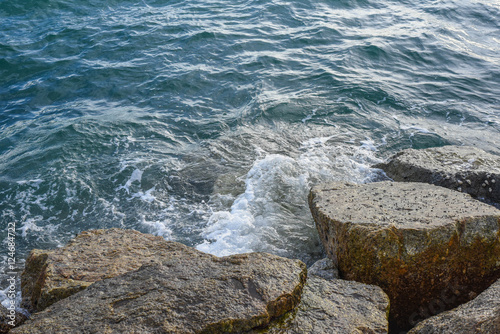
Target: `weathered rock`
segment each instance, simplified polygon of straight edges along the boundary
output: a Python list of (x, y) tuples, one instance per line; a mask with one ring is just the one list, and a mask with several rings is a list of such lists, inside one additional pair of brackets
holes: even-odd
[(174, 250), (159, 263), (143, 265), (139, 270), (96, 282), (86, 289), (56, 303), (41, 312), (36, 314), (22, 326), (14, 329), (11, 333), (69, 333), (237, 333), (268, 324), (271, 319), (279, 316), (292, 309), (298, 304), (306, 276), (306, 265), (300, 261), (287, 259), (264, 253), (251, 253), (218, 258), (180, 245), (184, 250)]
[(308, 274), (309, 276), (313, 275), (321, 277), (328, 280), (338, 279), (339, 277), (338, 269), (331, 259), (325, 258), (315, 262), (308, 270)]
[[(383, 182), (360, 185), (338, 182), (312, 188), (309, 198), (310, 208), (322, 241), (329, 257), (336, 263), (343, 278), (380, 286), (388, 295), (391, 301), (390, 321), (395, 330), (408, 329), (418, 321), (440, 311), (452, 308), (470, 299), (485, 289), (500, 277), (500, 242), (499, 238), (500, 210), (473, 199), (469, 195), (424, 183), (403, 183)], [(440, 299), (444, 309), (437, 310), (434, 303)]]
[(303, 291), (301, 302), (296, 310), (292, 311), (279, 320), (274, 322), (267, 328), (251, 332), (250, 334), (321, 334), (344, 333), (388, 333), (389, 300), (386, 294), (378, 287), (355, 282), (335, 279), (329, 280), (313, 275), (309, 275)]
[(444, 147), (424, 149), (420, 150), (410, 149), (402, 151), (390, 158), (388, 162), (373, 166), (383, 169), (389, 177), (396, 181), (415, 182), (425, 182), (471, 194), (473, 196), (500, 204), (500, 157), (486, 152), (478, 148), (463, 146), (444, 146)]
[(497, 282), (474, 299), (473, 300), (450, 311), (444, 312), (421, 322), (407, 334), (446, 334), (450, 333), (459, 334), (465, 334), (478, 333), (493, 334), (500, 333), (500, 281)]
[(39, 311), (59, 300), (67, 297), (87, 287), (98, 280), (116, 276), (137, 269), (143, 264), (152, 260), (159, 261), (164, 258), (169, 258), (174, 251), (193, 252), (179, 243), (167, 242), (162, 238), (132, 230), (114, 229), (105, 230), (95, 230), (83, 232), (63, 247), (55, 250), (32, 250), (26, 262), (25, 269), (21, 277), (22, 292), (24, 300), (23, 305), (29, 309)]
[(15, 310), (13, 314), (7, 309), (5, 307), (1, 306), (0, 307), (0, 334), (7, 333), (13, 328), (20, 325), (26, 321), (27, 317), (26, 315), (22, 313), (17, 310)]

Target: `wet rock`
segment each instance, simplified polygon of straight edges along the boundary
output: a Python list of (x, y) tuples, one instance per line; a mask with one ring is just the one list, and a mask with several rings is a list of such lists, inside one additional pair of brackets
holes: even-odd
[(389, 300), (386, 294), (378, 287), (355, 282), (335, 279), (329, 280), (316, 276), (309, 275), (303, 292), (301, 301), (297, 309), (291, 312), (284, 317), (274, 322), (267, 328), (251, 332), (250, 334), (320, 334), (343, 333), (388, 333), (388, 325)]
[(475, 197), (496, 203), (500, 203), (500, 157), (486, 152), (478, 148), (463, 146), (444, 146), (444, 147), (424, 149), (420, 150), (410, 149), (405, 150), (391, 157), (388, 162), (373, 166), (383, 169), (389, 177), (396, 181), (415, 182), (423, 182), (445, 187), (467, 193)]
[(17, 310), (13, 311), (13, 313), (12, 314), (9, 310), (2, 306), (0, 306), (0, 334), (7, 333), (13, 328), (18, 326), (25, 322), (27, 318), (27, 316)]
[(143, 265), (139, 270), (96, 282), (84, 290), (54, 304), (43, 311), (36, 314), (22, 326), (15, 329), (10, 333), (28, 333), (32, 334), (51, 333), (157, 333), (239, 333), (268, 324), (271, 319), (279, 316), (292, 309), (298, 304), (306, 276), (306, 265), (298, 260), (291, 260), (272, 255), (261, 253), (242, 254), (219, 258), (184, 246), (184, 250), (171, 252), (171, 256), (157, 263)]
[(328, 258), (324, 258), (315, 262), (308, 270), (308, 274), (309, 276), (313, 275), (321, 277), (328, 280), (337, 279), (339, 278), (338, 268), (335, 265), (332, 260)]
[(83, 232), (65, 246), (55, 250), (32, 250), (26, 262), (25, 269), (21, 276), (21, 284), (23, 299), (23, 306), (31, 310), (39, 311), (56, 302), (86, 288), (94, 282), (119, 275), (137, 269), (143, 264), (152, 260), (157, 261), (171, 257), (173, 253), (182, 251), (187, 253), (194, 252), (190, 248), (178, 243), (166, 241), (162, 238), (132, 230), (113, 229), (95, 230)]
[(319, 233), (328, 255), (338, 267), (342, 278), (380, 286), (388, 295), (391, 301), (390, 323), (394, 330), (406, 330), (424, 318), (466, 302), (489, 286), (500, 277), (500, 241), (498, 237), (500, 230), (500, 210), (473, 199), (469, 195), (423, 183), (405, 183), (383, 182), (361, 185), (337, 182), (314, 187), (310, 192), (309, 203)]
[(486, 333), (491, 334), (500, 333), (500, 281), (497, 282), (474, 299), (473, 300), (450, 311), (445, 312), (421, 322), (408, 333), (411, 334), (436, 334), (440, 333), (444, 334), (451, 333), (457, 334)]

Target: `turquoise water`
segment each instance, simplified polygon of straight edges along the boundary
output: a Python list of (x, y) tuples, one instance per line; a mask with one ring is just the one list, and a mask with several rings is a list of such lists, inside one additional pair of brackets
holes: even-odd
[(59, 247), (81, 231), (94, 228), (124, 227), (156, 234), (219, 255), (253, 251), (264, 251), (312, 262), (323, 254), (306, 201), (309, 188), (316, 183), (331, 180), (369, 182), (382, 176), (369, 166), (402, 149), (458, 144), (473, 145), (495, 153), (500, 153), (500, 4), (499, 0), (390, 1), (360, 0), (282, 1), (276, 0), (220, 1), (126, 1), (0, 0), (0, 213), (3, 267), (7, 258), (7, 224), (16, 223), (16, 255), (19, 271), (29, 249)]

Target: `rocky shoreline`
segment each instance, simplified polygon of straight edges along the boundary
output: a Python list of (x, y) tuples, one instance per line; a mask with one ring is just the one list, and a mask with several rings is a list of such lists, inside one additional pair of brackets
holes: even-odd
[(113, 229), (82, 232), (64, 247), (54, 250), (31, 250), (22, 277), (23, 307), (34, 313), (25, 323), (11, 329), (3, 312), (0, 333), (308, 333), (473, 333), (500, 333), (500, 209), (500, 158), (471, 147), (446, 146), (441, 148), (402, 151), (376, 167), (384, 170), (389, 178), (399, 182), (377, 182), (363, 185), (338, 182), (314, 186), (309, 195), (309, 206), (328, 257), (308, 268), (300, 261), (263, 253), (253, 253), (216, 257), (175, 242), (131, 230)]

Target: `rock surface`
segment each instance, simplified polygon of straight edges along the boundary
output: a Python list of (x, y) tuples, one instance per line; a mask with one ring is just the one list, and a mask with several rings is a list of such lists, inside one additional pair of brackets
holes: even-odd
[(313, 275), (309, 275), (303, 291), (302, 298), (298, 308), (272, 324), (268, 328), (252, 332), (249, 334), (321, 334), (344, 333), (388, 333), (388, 322), (389, 300), (386, 294), (378, 287), (355, 282), (336, 279), (329, 280)]
[[(11, 314), (9, 310), (2, 306), (0, 306), (0, 334), (7, 333), (14, 327), (18, 326), (25, 322), (27, 318), (27, 316), (22, 313), (15, 311), (15, 313), (11, 318)], [(12, 325), (12, 321), (14, 325), (13, 327)]]
[(321, 277), (328, 280), (337, 279), (339, 278), (339, 274), (338, 269), (331, 259), (326, 258), (316, 261), (308, 270), (308, 276), (313, 275)]
[(87, 287), (96, 281), (116, 276), (137, 269), (143, 264), (153, 260), (157, 261), (169, 257), (176, 251), (187, 251), (185, 246), (180, 244), (166, 241), (162, 238), (132, 230), (113, 229), (85, 231), (81, 233), (64, 247), (54, 250), (32, 250), (26, 262), (25, 269), (21, 277), (22, 294), (24, 299), (23, 306), (31, 310), (40, 311), (57, 301), (67, 297)]
[(450, 333), (459, 334), (486, 333), (491, 334), (500, 333), (500, 281), (498, 281), (473, 300), (450, 311), (445, 312), (421, 322), (407, 334), (446, 334)]
[[(500, 210), (473, 199), (469, 195), (423, 183), (405, 183), (383, 182), (360, 185), (338, 182), (315, 187), (310, 191), (309, 204), (321, 238), (328, 255), (338, 267), (342, 278), (380, 286), (389, 296), (391, 303), (390, 321), (392, 330), (406, 330), (422, 319), (465, 302), (485, 289), (500, 277), (500, 242), (499, 238)], [(434, 304), (438, 300), (442, 309), (438, 310)]]
[(500, 157), (486, 152), (478, 148), (463, 146), (444, 146), (444, 147), (424, 149), (420, 150), (410, 149), (402, 151), (390, 158), (388, 162), (373, 166), (383, 169), (389, 177), (396, 181), (415, 182), (425, 182), (468, 193), (475, 197), (482, 198), (500, 204)]
[(145, 264), (138, 270), (96, 282), (86, 289), (56, 303), (41, 312), (37, 313), (23, 325), (10, 332), (34, 334), (53, 333), (207, 333), (238, 333), (250, 330), (255, 327), (267, 325), (272, 318), (280, 316), (295, 307), (299, 302), (307, 271), (305, 264), (298, 260), (291, 260), (268, 254), (260, 253), (242, 254), (219, 258), (176, 243), (169, 242), (172, 247), (171, 252), (158, 263)]

